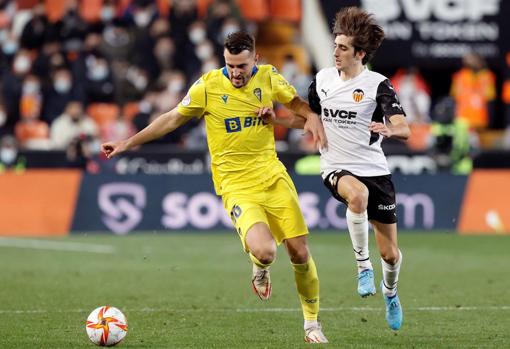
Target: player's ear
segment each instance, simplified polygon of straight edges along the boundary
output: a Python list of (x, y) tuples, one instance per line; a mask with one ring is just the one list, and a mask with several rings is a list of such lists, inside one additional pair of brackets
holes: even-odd
[(259, 58), (259, 54), (257, 53), (255, 53), (254, 60), (254, 64), (257, 65), (258, 63)]
[(358, 50), (356, 53), (356, 58), (361, 61), (363, 60), (366, 55), (366, 52), (363, 50)]

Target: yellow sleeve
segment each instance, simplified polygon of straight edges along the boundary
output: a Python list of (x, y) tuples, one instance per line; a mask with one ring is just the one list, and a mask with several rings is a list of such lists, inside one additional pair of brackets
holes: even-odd
[(271, 66), (270, 76), (271, 80), (272, 92), (272, 100), (277, 102), (283, 104), (289, 103), (297, 94), (296, 90), (282, 75), (278, 73), (277, 69), (275, 67)]
[(181, 115), (186, 116), (193, 116), (199, 118), (203, 115), (206, 105), (206, 96), (205, 83), (202, 78), (198, 80), (191, 86), (186, 95), (178, 105), (178, 111)]

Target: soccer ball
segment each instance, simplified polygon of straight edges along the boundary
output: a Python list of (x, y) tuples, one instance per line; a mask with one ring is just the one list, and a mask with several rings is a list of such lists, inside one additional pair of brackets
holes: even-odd
[(117, 308), (109, 306), (101, 306), (91, 312), (87, 319), (86, 325), (86, 329), (89, 339), (95, 344), (99, 346), (112, 346), (121, 342), (126, 335), (128, 330), (128, 324), (125, 315)]

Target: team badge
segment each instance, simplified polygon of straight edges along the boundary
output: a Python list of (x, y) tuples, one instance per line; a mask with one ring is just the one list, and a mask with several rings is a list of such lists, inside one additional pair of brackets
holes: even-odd
[(261, 101), (261, 89), (259, 88), (255, 88), (253, 91), (254, 95), (258, 98), (259, 101)]
[(191, 100), (190, 96), (189, 94), (185, 94), (187, 95), (182, 99), (181, 104), (183, 106), (188, 106), (190, 104)]
[(358, 103), (363, 99), (364, 95), (364, 94), (363, 90), (359, 89), (357, 89), (353, 91), (353, 100)]
[(221, 96), (221, 97), (225, 104), (226, 104), (228, 99), (228, 95), (225, 95)]

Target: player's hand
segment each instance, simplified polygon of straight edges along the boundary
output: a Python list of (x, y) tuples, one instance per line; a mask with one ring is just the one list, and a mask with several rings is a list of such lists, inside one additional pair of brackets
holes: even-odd
[(275, 123), (276, 119), (276, 115), (274, 111), (271, 107), (262, 107), (257, 111), (258, 117), (262, 118), (265, 123)]
[(309, 132), (312, 136), (314, 144), (317, 149), (327, 149), (327, 141), (324, 129), (319, 117), (317, 114), (313, 113), (306, 120), (304, 127), (304, 134)]
[(371, 124), (369, 126), (369, 130), (372, 132), (374, 132), (382, 135), (387, 138), (391, 137), (393, 134), (392, 130), (386, 124), (377, 122), (371, 122)]
[(101, 149), (106, 156), (107, 158), (111, 159), (112, 157), (117, 155), (128, 150), (127, 143), (123, 140), (121, 141), (108, 142), (101, 144)]

